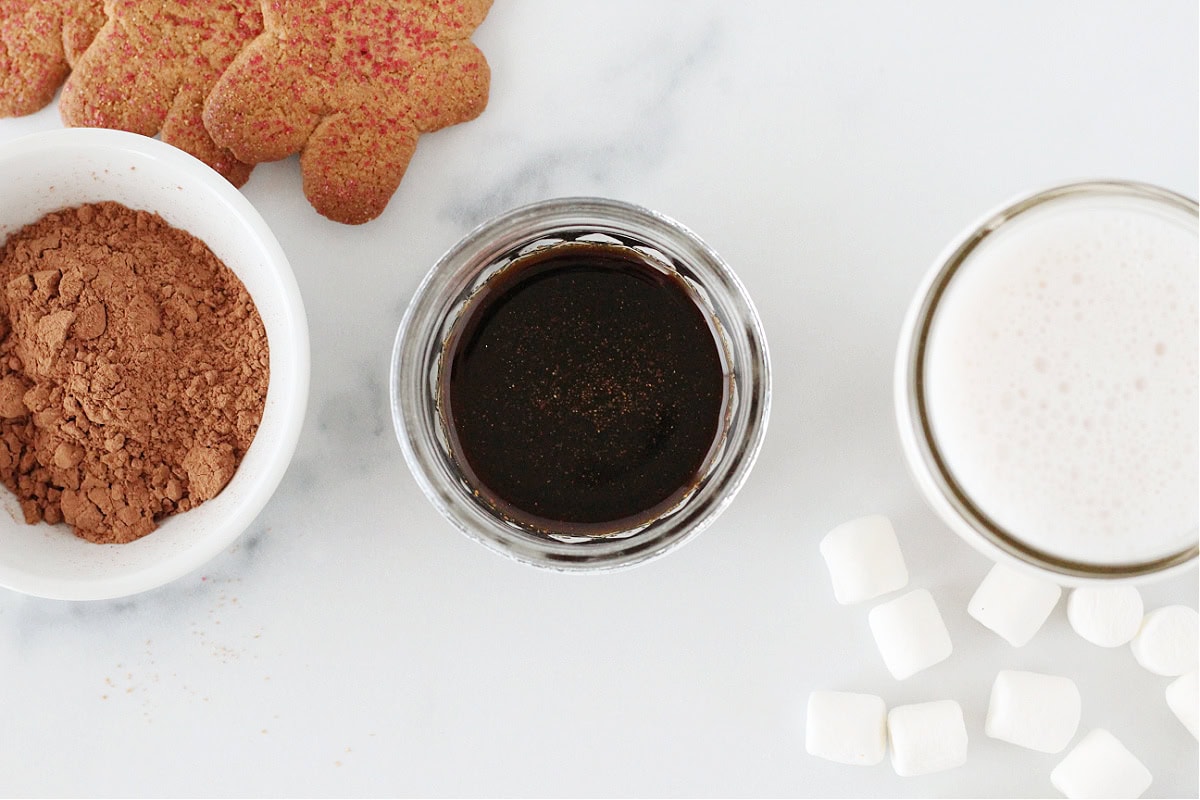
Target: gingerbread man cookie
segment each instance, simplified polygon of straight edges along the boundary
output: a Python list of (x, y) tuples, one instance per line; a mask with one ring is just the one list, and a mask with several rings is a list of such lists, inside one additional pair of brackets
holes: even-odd
[(108, 18), (93, 42), (76, 63), (64, 87), (59, 110), (68, 125), (116, 128), (152, 136), (160, 132), (163, 140), (199, 157), (239, 187), (246, 181), (253, 167), (213, 142), (202, 122), (203, 104), (209, 90), (240, 50), (262, 31), (262, 16), (258, 0), (108, 0), (105, 10)]
[(314, 207), (329, 219), (352, 224), (367, 222), (381, 213), (402, 179), (420, 134), (478, 117), (486, 105), (491, 74), (485, 58), (468, 39), (490, 9), (491, 0), (263, 0), (264, 32), (241, 52), (209, 93), (203, 119), (214, 140), (245, 161), (255, 163), (300, 153), (305, 193)]
[(34, 113), (49, 104), (70, 71), (70, 66), (81, 56), (105, 21), (103, 0), (0, 0), (0, 117), (19, 116)]

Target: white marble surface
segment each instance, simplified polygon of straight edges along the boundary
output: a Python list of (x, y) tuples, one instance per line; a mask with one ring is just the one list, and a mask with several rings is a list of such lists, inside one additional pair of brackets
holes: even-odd
[[(0, 591), (0, 794), (1056, 796), (1047, 776), (1059, 759), (988, 739), (982, 731), (989, 689), (999, 668), (1070, 675), (1083, 694), (1082, 729), (1108, 727), (1152, 770), (1151, 796), (1197, 796), (1197, 746), (1164, 703), (1165, 680), (1139, 669), (1127, 648), (1099, 650), (1072, 634), (1062, 602), (1030, 646), (1015, 650), (966, 615), (967, 600), (989, 565), (935, 520), (906, 474), (891, 416), (891, 364), (900, 319), (919, 276), (947, 240), (981, 212), (1017, 192), (1076, 177), (1122, 176), (1197, 195), (1197, 10), (1194, 2), (687, 2), (499, 0), (475, 38), (493, 65), (492, 101), (480, 120), (424, 138), (402, 187), (381, 219), (356, 229), (323, 221), (302, 200), (295, 160), (259, 167), (245, 191), (283, 241), (306, 300), (314, 346), (311, 405), (296, 457), (275, 498), (237, 544), (202, 569), (156, 591), (119, 601), (70, 605)], [(386, 404), (386, 373), (394, 332), (416, 283), (445, 248), (486, 217), (527, 201), (575, 193), (613, 196), (657, 208), (700, 232), (739, 272), (763, 315), (775, 365), (774, 414), (760, 461), (738, 499), (713, 527), (678, 553), (627, 573), (592, 577), (550, 575), (506, 561), (456, 533), (425, 501), (403, 463)], [(952, 658), (903, 683), (890, 678), (871, 640), (864, 607), (836, 606), (816, 542), (834, 524), (871, 511), (894, 517), (916, 587), (928, 587), (940, 604), (956, 648)], [(816, 688), (877, 692), (891, 705), (953, 697), (963, 705), (971, 744), (967, 764), (944, 774), (899, 779), (888, 764), (854, 769), (804, 754), (804, 701)], [(1197, 600), (1196, 572), (1144, 589), (1147, 607)], [(0, 123), (0, 141), (61, 125), (55, 109)]]

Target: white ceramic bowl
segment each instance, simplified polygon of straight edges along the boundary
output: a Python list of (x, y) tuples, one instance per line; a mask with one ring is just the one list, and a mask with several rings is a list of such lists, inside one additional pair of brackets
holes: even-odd
[(0, 146), (0, 243), (14, 231), (53, 210), (106, 199), (159, 214), (170, 224), (198, 236), (243, 282), (257, 306), (268, 336), (270, 377), (264, 413), (256, 437), (232, 479), (218, 496), (187, 512), (166, 518), (155, 532), (129, 544), (100, 546), (75, 537), (65, 525), (26, 525), (15, 497), (0, 485), (0, 586), (42, 597), (75, 600), (103, 599), (128, 595), (160, 586), (193, 570), (230, 545), (247, 528), (274, 492), (293, 454), (302, 424), (307, 400), (310, 364), (307, 324), (302, 299), (284, 252), (259, 214), (240, 192), (198, 159), (157, 140), (115, 130), (69, 129), (33, 135)]

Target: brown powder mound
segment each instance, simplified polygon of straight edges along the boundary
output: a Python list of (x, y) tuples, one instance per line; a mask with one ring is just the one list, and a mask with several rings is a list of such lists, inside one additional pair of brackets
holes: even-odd
[(268, 382), (268, 347), (265, 331), (254, 304), (241, 282), (201, 241), (150, 213), (132, 210), (115, 203), (98, 203), (53, 213), (10, 236), (0, 256), (0, 480), (19, 498), (27, 523), (67, 521), (78, 536), (95, 542), (126, 543), (153, 531), (161, 518), (191, 508), (222, 491), (252, 441), (261, 418)]

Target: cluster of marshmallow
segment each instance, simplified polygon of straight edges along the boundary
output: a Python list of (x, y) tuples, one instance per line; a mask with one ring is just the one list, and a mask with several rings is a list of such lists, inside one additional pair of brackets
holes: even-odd
[[(942, 700), (887, 708), (884, 699), (875, 695), (819, 690), (810, 694), (806, 723), (806, 748), (810, 754), (846, 764), (875, 765), (883, 760), (890, 740), (892, 768), (901, 776), (923, 775), (950, 769), (966, 762), (968, 739), (961, 706), (953, 700)], [(845, 523), (826, 534), (819, 547), (831, 576), (836, 600), (842, 604), (857, 604), (906, 588), (909, 575), (893, 525), (886, 516), (874, 515)], [(901, 681), (950, 657), (953, 648), (948, 631), (932, 594), (927, 589), (916, 589), (879, 604), (868, 612), (868, 622), (886, 668)]]
[[(806, 725), (806, 750), (813, 755), (845, 764), (872, 765), (882, 762), (890, 743), (892, 768), (901, 776), (923, 775), (952, 768), (966, 762), (968, 739), (960, 704), (951, 699), (888, 708), (883, 698), (874, 695), (833, 691), (814, 691), (809, 698)], [(1167, 704), (1191, 734), (1199, 739), (1197, 683), (1199, 617), (1193, 608), (1171, 605), (1145, 614), (1140, 593), (1131, 586), (1075, 588), (1068, 597), (1067, 614), (1071, 627), (1084, 639), (1103, 648), (1129, 644), (1136, 661), (1155, 675), (1179, 677), (1166, 688)], [(1081, 719), (1081, 696), (1070, 677), (1002, 669), (993, 682), (984, 729), (989, 737), (1045, 753), (1060, 753), (1074, 740)], [(876, 515), (850, 521), (827, 533), (820, 546), (839, 604), (855, 604), (906, 588), (909, 575), (893, 526), (885, 516)], [(900, 681), (948, 658), (952, 651), (950, 637), (931, 593), (919, 588), (873, 607), (868, 615), (872, 633), (888, 671)], [(1061, 597), (1062, 588), (1051, 582), (997, 563), (968, 602), (968, 614), (1017, 648), (1026, 645), (1044, 624)], [(1051, 784), (1069, 798), (1111, 796), (1138, 797), (1151, 785), (1148, 768), (1110, 732), (1099, 727), (1087, 733), (1050, 773)]]
[(875, 695), (832, 691), (814, 691), (809, 698), (806, 723), (806, 749), (810, 754), (840, 763), (859, 765), (873, 765), (882, 762), (891, 742), (891, 763), (897, 774), (903, 776), (917, 776), (950, 769), (965, 763), (967, 754), (967, 734), (960, 705), (952, 699), (898, 706), (888, 710), (883, 699)]
[[(1155, 675), (1178, 678), (1166, 688), (1167, 704), (1191, 734), (1200, 740), (1200, 699), (1197, 694), (1197, 665), (1200, 661), (1200, 616), (1195, 609), (1181, 605), (1165, 606), (1146, 613), (1140, 592), (1133, 585), (1083, 586), (1072, 589), (1067, 601), (1067, 618), (1072, 629), (1083, 639), (1098, 646), (1112, 648), (1128, 644), (1137, 663)], [(1050, 582), (996, 563), (971, 600), (968, 611), (971, 616), (1016, 647), (1024, 646), (1042, 626), (1059, 600), (1062, 589)]]
[[(820, 543), (820, 550), (829, 570), (837, 603), (856, 604), (905, 588), (908, 583), (908, 572), (893, 525), (886, 516), (874, 515), (848, 522), (829, 532)], [(905, 679), (948, 658), (952, 652), (952, 644), (946, 627), (932, 595), (926, 589), (917, 589), (874, 607), (868, 614), (869, 624), (886, 667), (898, 679)]]

